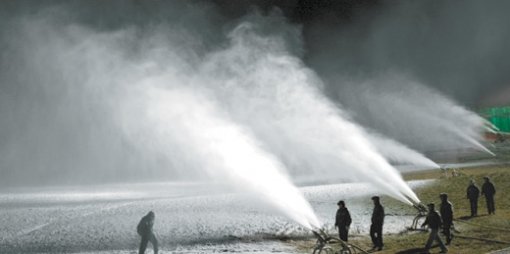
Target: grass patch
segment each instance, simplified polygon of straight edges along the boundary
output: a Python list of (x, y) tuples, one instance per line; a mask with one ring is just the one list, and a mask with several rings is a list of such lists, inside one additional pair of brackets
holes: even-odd
[[(500, 165), (498, 166), (490, 166), (459, 169), (457, 177), (446, 177), (441, 170), (424, 171), (405, 174), (403, 179), (410, 180), (437, 179), (437, 181), (429, 185), (415, 190), (424, 204), (435, 202), (437, 207), (440, 203), (439, 194), (443, 192), (448, 193), (450, 201), (454, 206), (455, 229), (458, 230), (449, 248), (449, 253), (475, 254), (486, 253), (496, 250), (510, 247), (510, 244), (492, 242), (474, 239), (478, 238), (506, 242), (510, 242), (510, 199), (507, 195), (510, 191), (510, 165)], [(496, 215), (487, 215), (486, 203), (483, 197), (479, 198), (478, 211), (479, 217), (469, 218), (470, 213), (469, 202), (466, 197), (466, 190), (470, 179), (474, 179), (480, 189), (483, 182), (483, 176), (489, 176), (495, 185), (497, 191), (495, 199)], [(428, 236), (425, 232), (407, 232), (396, 234), (384, 234), (385, 250), (376, 253), (386, 254), (393, 253), (420, 253), (413, 250), (424, 246)], [(383, 197), (386, 213), (413, 214), (417, 212), (411, 207), (388, 197)], [(370, 236), (352, 236), (349, 241), (368, 250), (371, 246)], [(292, 243), (303, 253), (309, 253), (315, 241), (311, 240)], [(430, 253), (440, 253), (440, 248), (433, 248)]]

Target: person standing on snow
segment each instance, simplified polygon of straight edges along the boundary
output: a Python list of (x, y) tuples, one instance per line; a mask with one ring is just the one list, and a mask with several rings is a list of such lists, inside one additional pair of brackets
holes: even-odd
[(384, 209), (380, 202), (380, 198), (377, 196), (373, 196), (372, 198), (374, 205), (373, 213), (371, 219), (372, 224), (371, 225), (370, 230), (370, 234), (373, 245), (372, 251), (373, 250), (382, 250), (383, 246), (383, 238), (382, 234), (385, 214), (384, 213)]
[(142, 218), (137, 226), (137, 231), (138, 233), (141, 237), (141, 242), (139, 248), (139, 254), (144, 254), (149, 241), (152, 245), (153, 246), (154, 254), (158, 254), (158, 242), (154, 234), (153, 229), (154, 222), (155, 218), (155, 216), (154, 212), (150, 211), (148, 214), (143, 217)]
[(345, 202), (342, 200), (337, 203), (337, 204), (339, 208), (338, 209), (336, 214), (335, 227), (337, 227), (339, 232), (339, 236), (341, 240), (347, 242), (348, 240), (348, 232), (351, 222), (352, 222), (350, 214), (348, 210), (345, 206)]

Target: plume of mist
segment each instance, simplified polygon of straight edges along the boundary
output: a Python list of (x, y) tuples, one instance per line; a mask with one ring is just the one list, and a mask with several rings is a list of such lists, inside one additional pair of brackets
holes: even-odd
[[(460, 4), (454, 1), (434, 1), (381, 1), (377, 4), (357, 9), (348, 22), (342, 22), (336, 19), (334, 15), (325, 15), (305, 26), (307, 51), (307, 61), (324, 79), (336, 75), (360, 78), (372, 78), (382, 73), (395, 70), (413, 76), (415, 80), (432, 88), (457, 102), (470, 108), (491, 105), (484, 99), (489, 95), (504, 91), (508, 86), (509, 78), (507, 70), (509, 68), (507, 47), (510, 40), (510, 31), (506, 25), (510, 20), (506, 12), (510, 5), (509, 1), (499, 0), (487, 2), (468, 0)], [(341, 85), (333, 82), (333, 87)]]
[(508, 1), (479, 2), (469, 0), (460, 5), (456, 2), (434, 1), (384, 1), (355, 11), (348, 22), (338, 22), (334, 15), (325, 15), (312, 21), (305, 27), (306, 61), (325, 82), (327, 94), (346, 108), (356, 121), (371, 131), (381, 134), (428, 155), (474, 148), (492, 154), (483, 144), (483, 133), (486, 128), (486, 122), (474, 112), (482, 107), (505, 105), (505, 100), (494, 95), (506, 93), (510, 78), (508, 74), (507, 47), (510, 41), (510, 31), (506, 25), (510, 20), (504, 10), (510, 7)]
[[(344, 81), (338, 92), (338, 96), (352, 113), (354, 118), (364, 126), (396, 139), (422, 152), (452, 151), (467, 147), (473, 147), (481, 151), (490, 152), (481, 144), (487, 124), (485, 120), (476, 114), (458, 105), (448, 98), (402, 74), (390, 74), (363, 81)], [(346, 95), (350, 93), (357, 94), (357, 99)]]
[[(307, 228), (319, 227), (320, 223), (307, 201), (287, 176), (285, 168), (276, 157), (265, 151), (245, 128), (229, 120), (206, 94), (200, 94), (208, 84), (195, 75), (196, 62), (200, 62), (200, 50), (206, 50), (200, 44), (201, 38), (192, 32), (162, 24), (146, 29), (135, 27), (101, 31), (73, 22), (60, 24), (62, 16), (45, 16), (51, 14), (66, 14), (67, 9), (51, 8), (37, 16), (15, 20), (18, 33), (10, 46), (19, 52), (11, 51), (20, 61), (19, 77), (9, 79), (27, 87), (20, 89), (22, 96), (30, 96), (34, 105), (24, 106), (22, 110), (41, 110), (33, 112), (14, 111), (22, 115), (15, 121), (25, 121), (30, 128), (16, 133), (14, 128), (8, 130), (16, 137), (27, 135), (26, 141), (14, 140), (9, 142), (19, 145), (5, 163), (15, 169), (15, 173), (31, 182), (34, 173), (54, 179), (53, 184), (62, 184), (66, 179), (73, 183), (128, 180), (132, 177), (141, 180), (149, 180), (153, 177), (176, 181), (185, 177), (189, 179), (211, 179), (250, 193), (258, 201), (271, 206)], [(13, 44), (21, 37), (25, 37), (25, 44)], [(189, 45), (182, 42), (184, 38), (197, 43)], [(23, 165), (22, 156), (28, 156), (27, 165)], [(34, 155), (44, 160), (40, 162)]]
[(319, 174), (325, 177), (338, 177), (359, 181), (367, 181), (377, 186), (386, 193), (407, 203), (407, 196), (419, 201), (397, 172), (379, 153), (366, 137), (362, 129), (348, 120), (347, 116), (338, 107), (322, 94), (321, 89), (323, 85), (319, 78), (296, 57), (289, 53), (287, 41), (274, 30), (283, 25), (280, 29), (298, 32), (294, 27), (286, 27), (285, 23), (280, 22), (277, 13), (267, 17), (255, 16), (249, 18), (230, 33), (231, 42), (228, 48), (209, 54), (201, 70), (213, 91), (235, 120), (252, 128), (255, 135), (267, 145), (268, 149), (282, 159), (294, 175), (310, 174), (315, 175)]
[[(317, 228), (321, 225), (308, 202), (285, 174), (285, 168), (275, 157), (264, 151), (248, 131), (229, 120), (227, 116), (221, 112), (207, 96), (201, 95), (200, 90), (183, 87), (185, 80), (177, 80), (172, 74), (168, 76), (154, 77), (141, 81), (141, 90), (134, 93), (134, 99), (126, 98), (128, 107), (123, 115), (126, 119), (125, 124), (132, 132), (136, 132), (153, 142), (154, 147), (164, 154), (177, 148), (192, 154), (186, 158), (178, 158), (188, 167), (192, 166), (202, 169), (210, 178), (223, 183), (228, 183), (240, 189), (256, 193), (253, 197), (264, 203), (268, 203), (279, 209), (284, 214), (307, 228)], [(138, 101), (142, 103), (133, 105), (133, 101)], [(168, 154), (170, 158), (176, 155)]]
[[(156, 69), (170, 58), (175, 65), (187, 66), (209, 47), (196, 33), (213, 42), (219, 33), (213, 8), (204, 4), (171, 3), (169, 8), (153, 8), (150, 12), (154, 15), (160, 14), (166, 18), (155, 23), (151, 21), (157, 17), (149, 17), (134, 6), (123, 1), (102, 2), (103, 7), (112, 7), (109, 16), (94, 17), (101, 8), (78, 1), (66, 4), (30, 4), (20, 1), (2, 16), (0, 43), (2, 49), (0, 74), (0, 127), (0, 162), (3, 175), (1, 181), (5, 185), (56, 184), (95, 183), (100, 182), (196, 179), (202, 177), (198, 172), (182, 167), (177, 160), (170, 160), (161, 154), (148, 152), (129, 141), (119, 129), (116, 110), (120, 95), (131, 87), (130, 78), (143, 71)], [(146, 57), (152, 60), (144, 65), (136, 62)], [(2, 12), (9, 9), (9, 3), (3, 3)], [(137, 24), (130, 23), (137, 20), (144, 21)]]
[[(9, 21), (16, 33), (4, 42), (17, 70), (12, 73), (2, 57), (3, 90), (13, 94), (12, 105), (1, 114), (12, 118), (1, 137), (8, 137), (9, 152), (1, 152), (8, 179), (38, 181), (37, 176), (55, 183), (165, 179), (174, 180), (185, 178), (212, 178), (261, 195), (268, 202), (306, 227), (317, 226), (318, 222), (309, 206), (287, 177), (319, 175), (371, 182), (383, 192), (404, 202), (419, 201), (395, 169), (384, 158), (361, 127), (351, 122), (346, 114), (323, 94), (323, 84), (319, 77), (299, 59), (303, 52), (299, 26), (289, 25), (278, 12), (266, 16), (256, 13), (243, 18), (239, 25), (233, 26), (225, 39), (219, 38), (226, 26), (205, 22), (211, 17), (197, 15), (196, 6), (184, 6), (173, 20), (155, 24), (116, 26), (100, 29), (74, 20), (66, 8), (47, 9), (32, 16), (17, 18)], [(423, 159), (415, 153), (407, 159), (423, 163)], [(392, 142), (393, 147), (405, 148)], [(214, 43), (207, 43), (212, 36)], [(18, 129), (19, 123), (26, 127)]]
[(426, 157), (422, 154), (396, 141), (375, 133), (368, 133), (368, 138), (374, 145), (381, 154), (391, 162), (398, 164), (409, 164), (427, 169), (439, 168), (440, 166), (430, 159)]

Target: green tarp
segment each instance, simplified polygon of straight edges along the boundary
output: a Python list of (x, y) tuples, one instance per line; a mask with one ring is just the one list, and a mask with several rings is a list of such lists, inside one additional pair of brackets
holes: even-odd
[(497, 127), (498, 127), (500, 131), (505, 132), (510, 132), (510, 106), (505, 106), (507, 107), (496, 107), (484, 109), (481, 114), (489, 121)]

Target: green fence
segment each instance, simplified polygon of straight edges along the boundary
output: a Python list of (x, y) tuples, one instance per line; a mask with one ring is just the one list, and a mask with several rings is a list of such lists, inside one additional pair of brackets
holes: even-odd
[(484, 109), (481, 113), (485, 118), (497, 127), (498, 127), (500, 131), (505, 132), (510, 132), (510, 106), (505, 106), (507, 107), (496, 107)]

